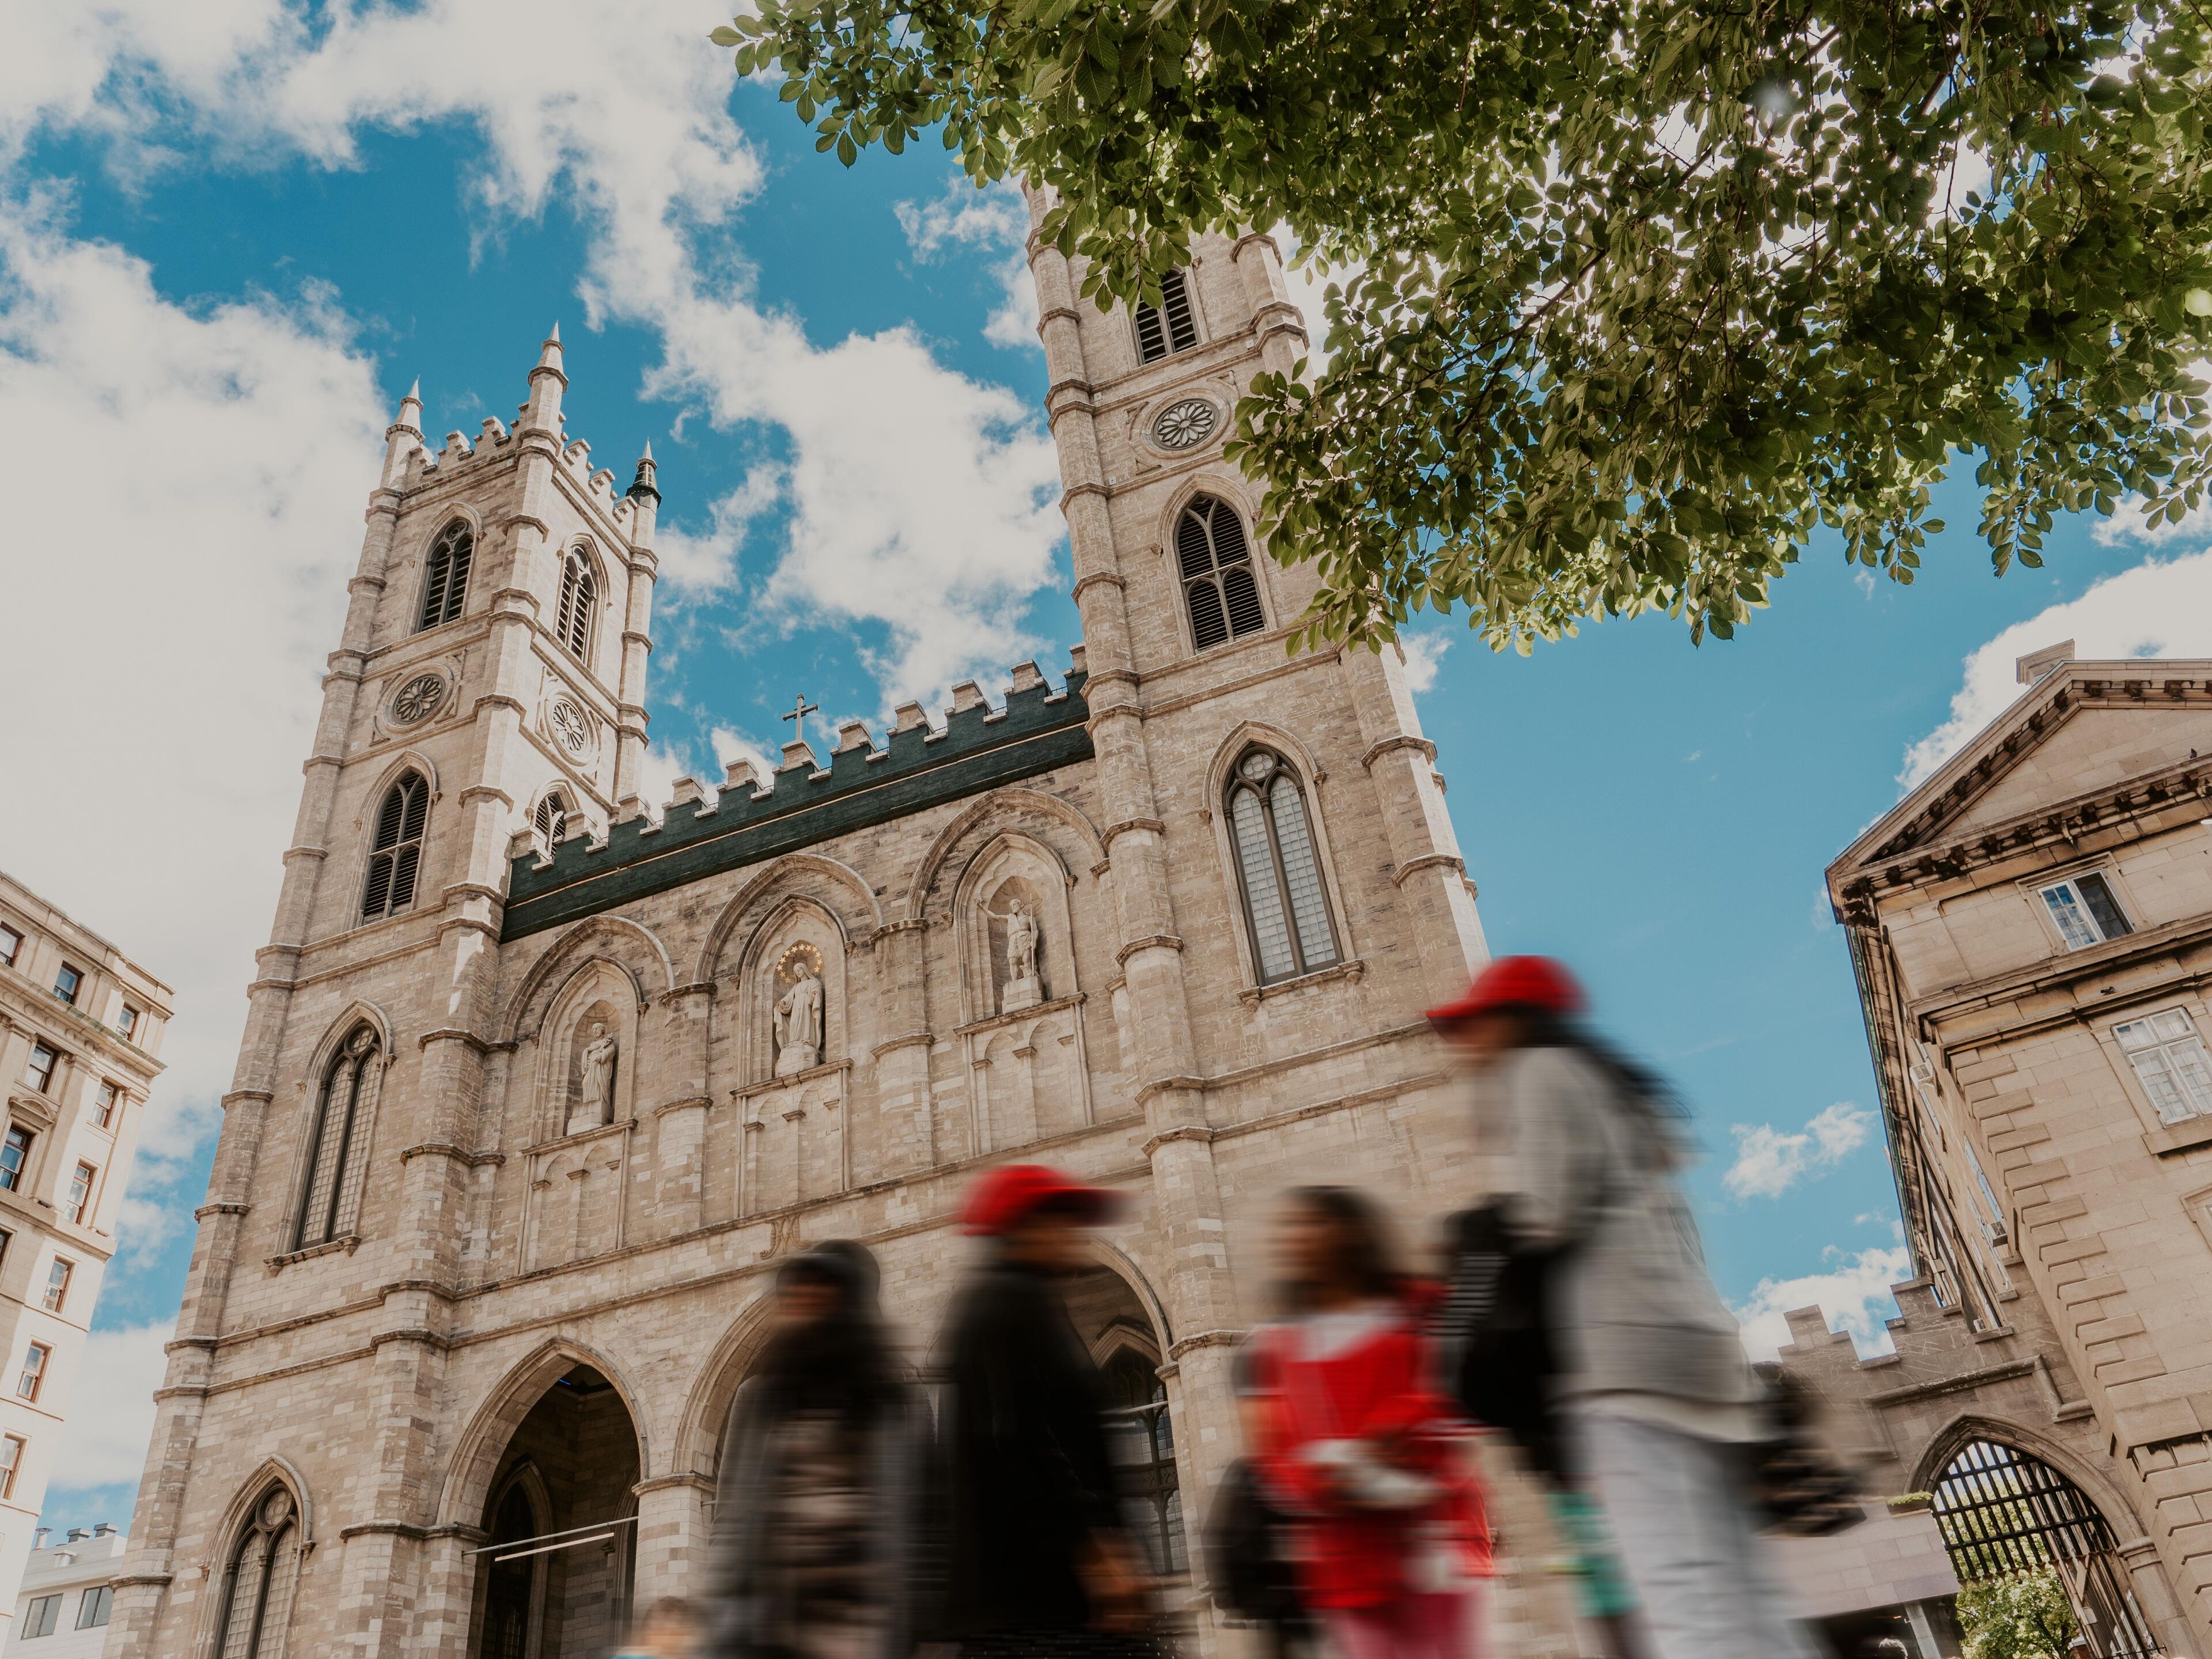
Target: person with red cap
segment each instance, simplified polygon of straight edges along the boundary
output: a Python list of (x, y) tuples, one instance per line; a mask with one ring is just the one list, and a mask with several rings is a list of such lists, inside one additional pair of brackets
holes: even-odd
[(988, 1172), (972, 1188), (964, 1209), (965, 1231), (985, 1241), (986, 1257), (957, 1296), (944, 1338), (950, 1393), (940, 1426), (947, 1491), (945, 1605), (940, 1629), (970, 1659), (1120, 1659), (1152, 1651), (1150, 1588), (1125, 1521), (1105, 1424), (1109, 1403), (1098, 1370), (1068, 1316), (1060, 1283), (1091, 1265), (1085, 1231), (1120, 1210), (1120, 1196), (1041, 1164), (1015, 1164)]
[(1763, 1524), (1750, 1489), (1755, 1445), (1769, 1431), (1735, 1322), (1709, 1276), (1693, 1218), (1674, 1175), (1688, 1155), (1679, 1109), (1663, 1083), (1592, 1036), (1576, 1021), (1586, 1001), (1571, 974), (1548, 957), (1500, 957), (1479, 972), (1465, 995), (1428, 1016), (1462, 1061), (1472, 1120), (1494, 1176), (1485, 1206), (1513, 1248), (1546, 1260), (1546, 1316), (1559, 1365), (1553, 1389), (1564, 1412), (1568, 1468), (1597, 1498), (1637, 1603), (1636, 1626), (1650, 1659), (1812, 1659), (1814, 1650), (1789, 1608), (1759, 1534)]

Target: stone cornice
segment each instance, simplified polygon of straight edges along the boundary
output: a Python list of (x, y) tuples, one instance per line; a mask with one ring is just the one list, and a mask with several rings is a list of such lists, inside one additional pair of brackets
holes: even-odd
[(1079, 606), (1084, 594), (1092, 585), (1105, 584), (1120, 590), (1126, 590), (1126, 580), (1118, 572), (1100, 570), (1091, 572), (1076, 581), (1070, 591), (1071, 599)]
[(1407, 860), (1395, 870), (1391, 878), (1395, 885), (1401, 887), (1409, 878), (1425, 869), (1443, 867), (1462, 876), (1466, 871), (1463, 859), (1455, 854), (1436, 853), (1423, 855)]
[(1152, 817), (1131, 817), (1106, 826), (1100, 833), (1101, 845), (1110, 851), (1112, 842), (1122, 834), (1145, 830), (1157, 835), (1164, 835), (1164, 821)]
[(477, 1033), (460, 1028), (438, 1028), (422, 1033), (418, 1039), (418, 1048), (426, 1050), (435, 1042), (459, 1042), (465, 1044), (480, 1055), (488, 1050), (488, 1042)]
[(1169, 934), (1156, 934), (1128, 941), (1116, 951), (1115, 958), (1117, 966), (1125, 968), (1129, 957), (1148, 949), (1159, 948), (1169, 949), (1180, 953), (1185, 950), (1184, 941), (1179, 937)]
[(398, 1155), (403, 1164), (420, 1157), (434, 1156), (465, 1164), (471, 1167), (501, 1166), (507, 1161), (504, 1154), (496, 1151), (476, 1152), (451, 1142), (422, 1142), (404, 1148)]
[(1359, 763), (1364, 769), (1371, 770), (1375, 763), (1387, 754), (1410, 748), (1432, 763), (1437, 754), (1436, 744), (1424, 738), (1401, 733), (1381, 740), (1371, 746), (1361, 756)]

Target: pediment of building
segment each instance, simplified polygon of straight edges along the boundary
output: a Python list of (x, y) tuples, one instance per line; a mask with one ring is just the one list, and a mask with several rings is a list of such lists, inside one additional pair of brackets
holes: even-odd
[(2166, 774), (2201, 756), (2212, 773), (2212, 661), (2135, 660), (2069, 663), (2027, 693), (1859, 837), (1830, 869), (1835, 883), (2050, 811), (2123, 790), (2130, 780)]

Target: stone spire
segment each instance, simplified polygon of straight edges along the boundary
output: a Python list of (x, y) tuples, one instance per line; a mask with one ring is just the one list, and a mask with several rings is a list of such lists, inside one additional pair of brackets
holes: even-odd
[(661, 498), (656, 484), (656, 465), (648, 440), (637, 463), (634, 480), (627, 493), (631, 499), (642, 504), (647, 497), (656, 507)]
[(422, 447), (422, 411), (419, 376), (402, 399), (392, 425), (387, 428), (382, 482), (386, 487), (395, 487), (403, 475), (407, 456)]
[(532, 428), (550, 432), (557, 437), (562, 428), (562, 398), (567, 384), (557, 321), (543, 345), (539, 359), (530, 374), (530, 397), (521, 408), (520, 428)]

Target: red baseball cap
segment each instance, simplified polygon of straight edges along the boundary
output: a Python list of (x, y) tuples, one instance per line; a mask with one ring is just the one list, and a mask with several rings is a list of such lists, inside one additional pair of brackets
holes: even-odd
[(1536, 956), (1511, 956), (1493, 960), (1474, 976), (1467, 993), (1460, 999), (1429, 1011), (1427, 1017), (1433, 1024), (1450, 1024), (1494, 1009), (1531, 1008), (1556, 1014), (1576, 1012), (1585, 1006), (1585, 997), (1578, 983), (1563, 964), (1552, 958)]
[(1122, 1194), (1086, 1185), (1064, 1172), (1039, 1164), (1005, 1165), (984, 1173), (971, 1185), (963, 1206), (963, 1231), (972, 1236), (1000, 1236), (1044, 1206), (1069, 1210), (1088, 1223), (1106, 1220), (1125, 1206)]

